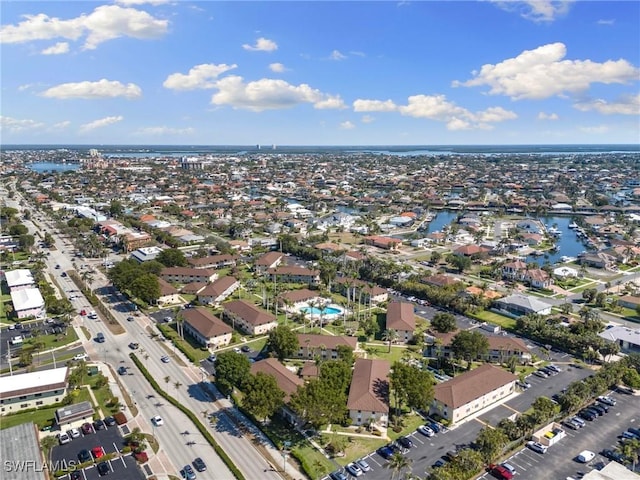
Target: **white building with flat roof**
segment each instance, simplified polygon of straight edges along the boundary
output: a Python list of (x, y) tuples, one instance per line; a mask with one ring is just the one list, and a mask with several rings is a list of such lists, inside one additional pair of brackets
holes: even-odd
[(22, 289), (30, 287), (35, 285), (35, 281), (30, 270), (28, 269), (18, 269), (4, 272), (5, 278), (10, 291)]
[(621, 352), (626, 353), (631, 353), (633, 352), (640, 353), (640, 327), (638, 328), (632, 329), (625, 326), (614, 326), (603, 331), (598, 335), (608, 341), (614, 342), (619, 345)]
[(32, 287), (27, 287), (17, 290), (12, 290), (10, 294), (12, 301), (14, 310), (18, 318), (21, 319), (29, 317), (42, 318), (46, 317), (45, 302), (38, 288)]
[(67, 393), (68, 366), (58, 368), (0, 377), (0, 416), (31, 408), (36, 408), (61, 402)]
[(143, 247), (139, 248), (131, 253), (131, 257), (141, 263), (148, 261), (154, 260), (163, 250), (163, 249), (157, 246), (151, 246), (149, 247)]

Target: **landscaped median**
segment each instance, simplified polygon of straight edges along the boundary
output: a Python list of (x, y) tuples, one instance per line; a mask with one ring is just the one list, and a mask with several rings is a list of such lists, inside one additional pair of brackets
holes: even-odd
[(162, 396), (166, 400), (185, 414), (192, 422), (207, 441), (211, 445), (222, 460), (232, 473), (237, 480), (244, 480), (245, 478), (240, 471), (231, 460), (223, 449), (219, 445), (208, 430), (199, 420), (195, 414), (163, 390), (134, 353), (130, 353), (129, 356), (156, 392)]

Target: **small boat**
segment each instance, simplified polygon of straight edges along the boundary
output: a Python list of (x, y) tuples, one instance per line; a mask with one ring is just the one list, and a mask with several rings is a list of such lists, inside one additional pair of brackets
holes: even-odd
[(536, 250), (533, 250), (530, 254), (530, 255), (535, 256), (540, 256), (544, 255), (544, 253), (540, 251)]
[(573, 221), (568, 225), (568, 228), (573, 229), (575, 229), (579, 227), (579, 225)]
[(578, 259), (575, 257), (565, 256), (561, 256), (560, 259), (562, 262), (563, 263), (570, 263), (575, 261)]
[(547, 230), (550, 235), (557, 236), (561, 235), (563, 233), (556, 227), (552, 227), (554, 226), (550, 227)]

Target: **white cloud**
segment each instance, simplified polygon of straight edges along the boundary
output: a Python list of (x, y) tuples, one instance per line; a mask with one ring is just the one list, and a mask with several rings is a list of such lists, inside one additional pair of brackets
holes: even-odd
[(580, 130), (586, 133), (591, 134), (601, 134), (608, 133), (610, 129), (608, 126), (604, 125), (599, 125), (597, 126), (592, 126), (580, 127)]
[(553, 22), (559, 17), (567, 14), (569, 10), (572, 0), (526, 0), (522, 1), (500, 0), (490, 0), (504, 10), (518, 13), (524, 18), (536, 22)]
[(50, 130), (62, 130), (67, 128), (71, 125), (71, 121), (67, 121), (69, 120), (65, 121), (59, 122), (51, 126)]
[(162, 85), (166, 88), (176, 90), (189, 90), (214, 88), (216, 83), (215, 81), (219, 75), (230, 70), (237, 68), (236, 64), (231, 65), (223, 64), (203, 64), (195, 66), (189, 70), (188, 74), (176, 73), (169, 75)]
[(559, 119), (559, 117), (556, 113), (552, 113), (548, 114), (544, 112), (539, 112), (537, 116), (538, 121), (539, 120), (552, 120), (554, 121)]
[(343, 60), (347, 58), (347, 56), (343, 54), (339, 51), (337, 50), (333, 50), (330, 55), (329, 57), (331, 60), (335, 60), (338, 61)]
[(0, 28), (0, 43), (22, 43), (39, 40), (48, 40), (56, 38), (62, 38), (75, 41), (86, 35), (84, 49), (94, 49), (102, 42), (124, 36), (140, 39), (148, 39), (159, 38), (167, 32), (169, 22), (154, 17), (146, 12), (130, 8), (124, 8), (117, 5), (103, 5), (96, 8), (89, 15), (83, 14), (78, 17), (66, 20), (44, 14), (28, 15), (23, 16), (24, 20), (16, 25), (5, 25)]
[(347, 130), (354, 129), (355, 127), (355, 125), (350, 121), (345, 121), (340, 123), (340, 128), (343, 129)]
[(269, 69), (274, 72), (277, 73), (281, 73), (286, 71), (287, 70), (283, 64), (281, 63), (272, 63), (269, 65)]
[(46, 55), (55, 55), (64, 54), (69, 52), (69, 44), (66, 42), (58, 42), (58, 43), (41, 51), (41, 54)]
[(385, 101), (377, 100), (358, 99), (353, 102), (354, 111), (359, 112), (370, 112), (374, 111), (383, 112), (394, 111), (398, 108), (391, 99)]
[(42, 128), (45, 124), (29, 119), (17, 119), (10, 117), (4, 116), (0, 116), (0, 131), (7, 131), (10, 133), (14, 133), (21, 132), (27, 130), (32, 130)]
[(156, 127), (147, 127), (141, 128), (135, 131), (135, 135), (165, 136), (166, 135), (190, 135), (195, 133), (195, 129), (190, 127), (186, 128), (176, 128), (164, 126), (158, 126)]
[(125, 118), (122, 116), (111, 116), (100, 119), (94, 121), (80, 126), (80, 131), (84, 133), (97, 129), (105, 127), (119, 122)]
[(273, 41), (262, 37), (257, 39), (255, 45), (244, 44), (242, 45), (243, 49), (250, 51), (262, 51), (269, 52), (274, 51), (278, 49), (278, 45)]
[(598, 26), (599, 25), (612, 26), (615, 24), (615, 20), (611, 19), (601, 19), (597, 21)]
[(376, 119), (372, 116), (368, 115), (363, 115), (361, 119), (362, 122), (366, 124), (373, 123), (375, 120)]
[(170, 0), (115, 0), (115, 4), (116, 3), (127, 6), (147, 4), (155, 6), (169, 3)]
[(407, 105), (397, 105), (391, 100), (368, 100), (358, 99), (353, 102), (354, 112), (384, 112), (399, 111), (402, 115), (417, 118), (427, 118), (433, 120), (445, 122), (449, 130), (475, 129), (486, 129), (491, 128), (490, 124), (518, 118), (516, 114), (501, 107), (490, 107), (482, 111), (474, 113), (447, 100), (444, 95), (416, 95), (408, 97)]
[(629, 115), (640, 115), (640, 94), (637, 95), (624, 97), (614, 102), (610, 103), (602, 99), (598, 99), (576, 103), (574, 105), (575, 108), (581, 111), (595, 111), (601, 114), (608, 115), (614, 114)]
[(40, 95), (48, 98), (69, 99), (75, 98), (86, 99), (94, 99), (123, 97), (129, 99), (133, 99), (141, 97), (142, 91), (140, 87), (135, 84), (131, 83), (125, 85), (118, 81), (111, 81), (102, 79), (96, 82), (86, 81), (75, 83), (67, 83), (58, 85), (50, 88)]
[(592, 83), (602, 83), (606, 84), (617, 83), (622, 84), (637, 80), (640, 70), (625, 60), (610, 60), (600, 63), (589, 60), (563, 60), (566, 55), (566, 46), (561, 43), (553, 43), (523, 52), (516, 57), (505, 60), (500, 63), (483, 65), (479, 73), (474, 72), (474, 78), (464, 82), (454, 81), (452, 86), (465, 86), (469, 87), (486, 85), (490, 87), (489, 94), (494, 95), (506, 95), (515, 100), (524, 99), (542, 99), (567, 93), (574, 93), (587, 90)]
[(308, 103), (319, 109), (326, 108), (343, 108), (344, 104), (339, 97), (322, 93), (306, 84), (292, 85), (283, 80), (265, 78), (245, 83), (241, 76), (228, 76), (216, 81), (216, 87), (219, 91), (212, 96), (211, 103), (215, 105), (228, 105), (234, 108), (248, 109), (254, 111), (261, 111), (271, 109), (279, 109), (290, 108), (299, 104)]

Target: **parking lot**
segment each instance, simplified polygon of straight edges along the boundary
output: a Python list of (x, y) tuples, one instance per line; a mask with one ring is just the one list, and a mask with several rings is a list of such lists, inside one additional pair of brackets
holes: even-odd
[[(125, 445), (123, 437), (118, 426), (114, 425), (101, 430), (94, 430), (95, 433), (83, 434), (64, 445), (59, 445), (53, 448), (50, 455), (52, 464), (74, 466), (79, 464), (78, 453), (84, 449), (91, 451), (95, 447), (103, 447), (105, 455), (120, 452)], [(109, 472), (120, 480), (141, 480), (145, 478), (133, 456), (128, 455), (107, 460)], [(95, 463), (80, 471), (80, 478), (84, 480), (91, 480), (101, 478), (96, 467)], [(69, 475), (60, 478), (69, 479)]]
[[(539, 454), (525, 447), (510, 457), (507, 462), (516, 468), (516, 476), (524, 480), (555, 480), (569, 477), (578, 478), (595, 468), (606, 465), (610, 460), (603, 457), (600, 453), (603, 449), (615, 449), (619, 444), (619, 437), (628, 427), (637, 426), (640, 422), (640, 411), (638, 407), (638, 398), (630, 395), (615, 393), (610, 393), (611, 397), (616, 399), (617, 404), (602, 416), (598, 417), (593, 421), (586, 423), (585, 427), (578, 430), (565, 429), (566, 437), (556, 444), (550, 447), (545, 454)], [(585, 464), (578, 463), (575, 458), (582, 450), (589, 450), (597, 454), (593, 460)], [(489, 473), (480, 478), (494, 479)]]
[[(131, 454), (123, 456), (107, 461), (109, 468), (108, 476), (114, 477), (120, 480), (144, 480), (145, 477), (134, 458)], [(80, 471), (80, 480), (97, 480), (102, 478), (97, 470), (96, 466), (93, 465)], [(63, 480), (70, 480), (70, 474), (60, 477)]]

